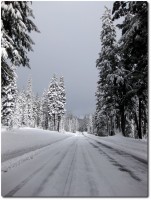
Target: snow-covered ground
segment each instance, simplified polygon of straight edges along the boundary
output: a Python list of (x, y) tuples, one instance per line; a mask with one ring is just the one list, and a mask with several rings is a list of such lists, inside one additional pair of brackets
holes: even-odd
[(131, 138), (121, 136), (123, 135), (118, 134), (114, 136), (101, 137), (92, 135), (90, 134), (84, 133), (85, 135), (86, 136), (99, 142), (101, 142), (101, 144), (117, 150), (126, 152), (127, 153), (134, 156), (135, 157), (145, 162), (147, 162), (148, 158), (148, 149), (147, 140), (145, 139), (143, 140)]
[(39, 149), (50, 144), (64, 139), (68, 136), (69, 137), (73, 135), (70, 133), (65, 133), (67, 134), (62, 133), (54, 132), (46, 130), (39, 129), (33, 128), (29, 128), (28, 127), (24, 128), (14, 129), (10, 131), (5, 130), (7, 129), (2, 129), (2, 136), (1, 134), (2, 146), (1, 150), (2, 158), (2, 162), (16, 157), (24, 154), (33, 150)]
[(147, 153), (147, 141), (142, 141), (129, 138), (125, 138), (121, 136), (103, 137), (98, 137), (85, 133), (84, 134), (78, 133), (61, 133), (46, 131), (39, 129), (23, 128), (10, 131), (2, 130), (2, 196), (15, 196), (38, 197), (53, 196), (57, 197), (62, 196), (82, 196), (93, 197), (97, 196), (104, 197), (119, 197), (133, 196), (144, 197), (148, 195), (148, 176)]

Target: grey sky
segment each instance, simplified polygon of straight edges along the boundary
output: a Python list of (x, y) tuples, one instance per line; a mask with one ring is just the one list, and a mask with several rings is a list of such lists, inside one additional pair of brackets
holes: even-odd
[(29, 53), (31, 70), (26, 68), (21, 67), (17, 70), (18, 78), (18, 85), (19, 89), (26, 86), (30, 74), (32, 76), (33, 84), (33, 92), (41, 95), (44, 89), (47, 89), (51, 78), (55, 72), (59, 76), (64, 76), (65, 82), (67, 100), (66, 109), (76, 115), (81, 116), (95, 111), (95, 99), (96, 83), (98, 79), (98, 72), (95, 66), (96, 60), (101, 49), (100, 40), (101, 22), (100, 18), (104, 12), (104, 5), (112, 9), (113, 2), (109, 1), (77, 2), (70, 1), (64, 2), (43, 2), (33, 2), (32, 7), (35, 17), (35, 23), (41, 32), (40, 34), (36, 33), (32, 33), (31, 36), (35, 43), (34, 47), (34, 52)]

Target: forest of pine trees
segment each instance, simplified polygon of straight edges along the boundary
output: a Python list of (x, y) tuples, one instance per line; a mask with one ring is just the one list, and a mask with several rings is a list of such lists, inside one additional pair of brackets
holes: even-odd
[(32, 90), (32, 78), (30, 77), (27, 83), (27, 88), (18, 92), (16, 85), (12, 85), (5, 88), (5, 94), (2, 99), (2, 122), (3, 126), (6, 126), (11, 129), (11, 128), (16, 127), (16, 128), (23, 127), (40, 128), (46, 130), (58, 131), (64, 132), (64, 131), (76, 133), (78, 131), (84, 132), (93, 133), (93, 117), (91, 114), (85, 115), (83, 119), (79, 119), (79, 118), (70, 113), (66, 113), (65, 105), (66, 103), (66, 96), (64, 82), (64, 78), (62, 77), (58, 80), (55, 74), (51, 80), (47, 90), (45, 89), (41, 97), (38, 94), (35, 96)]
[(17, 85), (9, 85), (6, 87), (4, 87), (4, 92), (5, 92), (2, 98), (2, 123), (4, 126), (8, 126), (9, 128), (14, 127), (36, 127), (57, 131), (64, 130), (64, 118), (65, 112), (66, 96), (65, 91), (64, 80), (62, 76), (59, 81), (58, 81), (56, 76), (54, 75), (49, 85), (48, 90), (45, 90), (41, 98), (37, 95), (37, 96), (34, 95), (32, 91), (32, 81), (31, 76), (28, 81), (26, 90), (18, 91), (16, 87), (15, 86)]
[[(147, 136), (148, 118), (148, 53), (148, 24), (147, 20), (148, 14), (148, 2), (133, 1), (131, 2), (122, 1), (114, 2), (112, 12), (107, 7), (102, 17), (101, 44), (101, 51), (97, 60), (96, 64), (99, 74), (99, 79), (97, 85), (96, 100), (97, 98), (95, 117), (95, 126), (97, 135), (114, 135), (116, 130), (122, 132), (123, 136), (132, 137), (141, 139)], [(113, 22), (122, 17), (123, 21), (121, 24), (117, 24), (117, 27), (121, 30), (122, 34), (119, 41), (116, 40), (116, 28)]]
[[(32, 51), (33, 41), (29, 34), (33, 31), (40, 32), (31, 19), (35, 17), (34, 16), (29, 2), (23, 1), (3, 1), (1, 4), (1, 91), (1, 124), (10, 128), (27, 126), (30, 127), (38, 127), (55, 131), (67, 131), (74, 132), (78, 131), (91, 133), (100, 136), (109, 135), (113, 135), (117, 132), (122, 132), (123, 136), (142, 139), (143, 137), (147, 137), (148, 127), (148, 20), (148, 3), (143, 1), (120, 1), (114, 2), (112, 11), (105, 7), (104, 15), (102, 17), (102, 26), (100, 38), (101, 42), (101, 51), (96, 62), (96, 66), (98, 70), (98, 78), (96, 96), (96, 110), (94, 114), (86, 115), (82, 120), (74, 116), (70, 113), (66, 113), (65, 107), (66, 101), (66, 96), (63, 76), (58, 79), (55, 74), (51, 80), (47, 89), (44, 90), (42, 96), (34, 95), (32, 91), (32, 77), (29, 78), (26, 89), (20, 91), (17, 89), (16, 78), (17, 80), (16, 70), (17, 66), (30, 67), (29, 59), (27, 55), (28, 51)], [(117, 42), (117, 29), (121, 29), (121, 36)], [(122, 17), (122, 22), (115, 26), (114, 24), (119, 22)]]

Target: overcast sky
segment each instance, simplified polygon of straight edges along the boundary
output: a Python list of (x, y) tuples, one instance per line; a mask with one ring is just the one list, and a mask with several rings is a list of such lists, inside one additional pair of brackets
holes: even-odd
[(44, 89), (47, 89), (51, 78), (54, 73), (59, 77), (64, 75), (67, 101), (66, 106), (67, 111), (72, 113), (78, 116), (82, 116), (89, 113), (93, 113), (95, 110), (95, 101), (96, 83), (98, 79), (98, 72), (96, 68), (96, 60), (101, 49), (100, 40), (101, 22), (100, 18), (104, 12), (104, 5), (112, 9), (113, 2), (109, 1), (85, 2), (72, 1), (60, 2), (42, 2), (33, 2), (32, 7), (35, 17), (34, 23), (35, 23), (41, 32), (42, 33), (32, 33), (31, 36), (35, 43), (33, 47), (34, 52), (29, 53), (30, 63), (31, 69), (21, 67), (17, 70), (18, 80), (18, 88), (21, 89), (27, 85), (27, 81), (30, 75), (32, 76), (33, 92), (42, 95)]

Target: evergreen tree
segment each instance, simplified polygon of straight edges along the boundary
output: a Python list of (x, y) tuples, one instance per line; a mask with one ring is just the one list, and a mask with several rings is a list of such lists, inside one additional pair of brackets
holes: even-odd
[(89, 113), (88, 118), (87, 131), (89, 134), (93, 134), (93, 116), (94, 115), (90, 114)]
[(32, 87), (32, 80), (30, 77), (27, 84), (26, 95), (26, 105), (25, 110), (26, 108), (25, 112), (26, 118), (27, 121), (25, 122), (28, 127), (33, 127), (34, 125), (33, 110), (33, 102)]
[(13, 124), (13, 115), (15, 107), (16, 97), (17, 92), (16, 79), (15, 69), (13, 69), (13, 78), (10, 83), (2, 88), (2, 103), (1, 101), (2, 105), (2, 124), (6, 126), (12, 127), (13, 126), (12, 122)]
[(75, 133), (77, 133), (75, 132), (79, 130), (79, 124), (78, 119), (75, 115), (74, 117), (73, 114), (69, 113), (65, 115), (65, 131)]
[(41, 104), (40, 97), (39, 98), (38, 93), (35, 98), (34, 96), (33, 108), (33, 112), (34, 122), (34, 126), (39, 127), (40, 123), (40, 115), (42, 114), (40, 108)]
[(13, 117), (13, 126), (20, 127), (22, 126), (22, 114), (23, 116), (22, 109), (22, 101), (21, 94), (18, 90), (17, 92), (16, 99), (14, 112)]
[(32, 106), (33, 112), (32, 110), (33, 114), (33, 127), (37, 127), (37, 100), (35, 96), (34, 97), (34, 93), (32, 97), (33, 103), (32, 101)]
[(62, 77), (61, 76), (59, 84), (58, 97), (59, 97), (58, 100), (58, 106), (57, 104), (58, 108), (58, 112), (57, 114), (58, 116), (58, 133), (60, 128), (60, 123), (65, 113), (65, 108), (66, 98), (65, 89), (64, 82), (64, 78)]
[(109, 134), (112, 134), (114, 128), (112, 123), (113, 119), (113, 115), (111, 111), (111, 110), (115, 109), (115, 105), (114, 107), (115, 102), (114, 95), (113, 93), (115, 85), (115, 81), (116, 81), (114, 73), (117, 67), (118, 58), (115, 53), (116, 47), (116, 34), (115, 29), (111, 16), (111, 12), (107, 7), (104, 14), (102, 17), (102, 23), (101, 40), (101, 44), (102, 48), (101, 49), (101, 53), (99, 54), (99, 58), (96, 63), (99, 71), (99, 78), (96, 95), (97, 101), (96, 106), (95, 121), (95, 125), (97, 129), (97, 133), (98, 135), (102, 135), (106, 134), (106, 126), (104, 122), (105, 121), (107, 121), (107, 126), (109, 123), (109, 119), (110, 121), (110, 130)]
[(50, 120), (53, 121), (53, 130), (56, 130), (57, 129), (56, 125), (57, 127), (57, 120), (58, 108), (59, 96), (58, 91), (59, 93), (59, 86), (56, 75), (55, 74), (51, 80), (48, 90), (48, 99), (49, 117)]
[(20, 98), (21, 106), (20, 104), (22, 115), (21, 122), (22, 126), (27, 126), (28, 117), (27, 108), (27, 101), (26, 92), (24, 88), (20, 93)]
[(29, 5), (29, 2), (25, 1), (2, 1), (1, 4), (1, 46), (2, 50), (1, 59), (1, 65), (2, 87), (9, 84), (12, 79), (13, 81), (13, 70), (11, 66), (11, 64), (18, 66), (22, 65), (23, 66), (28, 66), (29, 68), (29, 59), (27, 56), (27, 51), (32, 51), (32, 46), (34, 43), (29, 34), (32, 30), (33, 31), (39, 32), (35, 24), (32, 22), (31, 17), (34, 18), (34, 16), (32, 10)]
[[(138, 132), (138, 137), (142, 139), (142, 128), (144, 129), (144, 133), (146, 132), (147, 116), (147, 109), (148, 96), (147, 92), (148, 86), (148, 30), (148, 3), (141, 1), (142, 2), (134, 1), (130, 2), (122, 1), (124, 2), (119, 1), (114, 3), (113, 8), (113, 20), (117, 19), (124, 16), (124, 20), (122, 23), (117, 25), (122, 31), (122, 36), (119, 45), (119, 49), (121, 60), (120, 64), (122, 65), (123, 77), (123, 95), (122, 99), (123, 109), (122, 113), (123, 123), (122, 128), (125, 133), (125, 128), (126, 120), (129, 117), (125, 115), (127, 111), (129, 114), (128, 110), (132, 110), (132, 117), (134, 118)], [(135, 102), (136, 106), (134, 106), (134, 99), (136, 100)], [(138, 110), (133, 109), (134, 107)], [(143, 128), (142, 125), (142, 120), (143, 122)], [(120, 87), (119, 91), (122, 89)]]
[(48, 128), (49, 113), (48, 102), (48, 94), (47, 90), (44, 90), (41, 100), (40, 112), (42, 113), (40, 116), (40, 123), (42, 128), (47, 130)]
[(27, 112), (27, 105), (25, 90), (21, 90), (23, 91), (18, 92), (20, 91), (17, 92), (15, 106), (13, 117), (13, 126), (19, 127), (26, 126), (27, 122), (27, 115), (28, 117)]
[(62, 76), (60, 79), (60, 80), (59, 84), (56, 76), (55, 74), (51, 80), (48, 90), (48, 98), (49, 118), (50, 122), (53, 122), (53, 130), (60, 130), (60, 123), (62, 118), (65, 113), (65, 104), (66, 100), (65, 93), (64, 80)]

